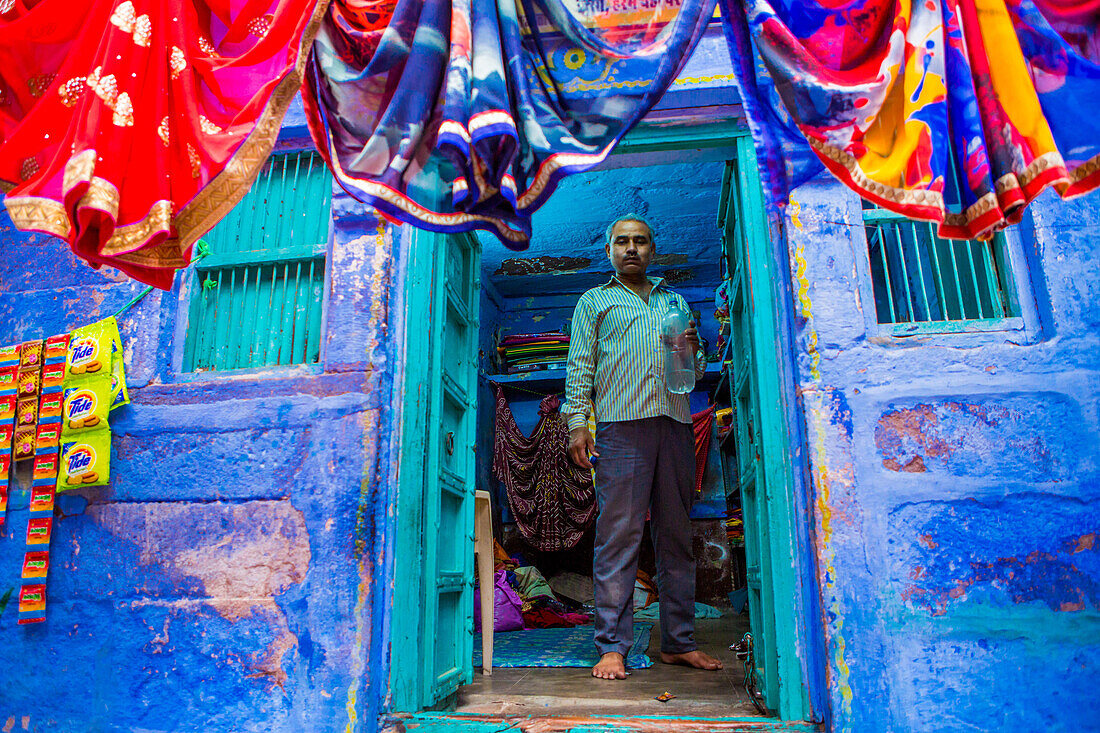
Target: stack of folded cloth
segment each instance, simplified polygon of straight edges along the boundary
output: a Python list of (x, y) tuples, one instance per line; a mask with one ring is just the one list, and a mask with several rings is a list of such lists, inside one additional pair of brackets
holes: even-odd
[(729, 512), (729, 514), (725, 521), (728, 543), (732, 546), (740, 546), (744, 545), (744, 529), (742, 515), (742, 509), (738, 507)]
[(533, 334), (516, 334), (501, 338), (497, 347), (505, 373), (513, 373), (552, 368), (565, 366), (569, 344), (569, 336), (559, 331)]

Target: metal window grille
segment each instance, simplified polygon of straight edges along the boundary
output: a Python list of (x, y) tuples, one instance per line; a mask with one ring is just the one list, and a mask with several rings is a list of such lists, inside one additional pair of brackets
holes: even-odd
[(185, 371), (224, 370), (319, 362), (325, 270), (325, 254), (331, 198), (331, 178), (320, 156), (311, 151), (297, 154), (272, 156), (244, 199), (207, 236), (212, 253), (198, 262), (183, 364)]
[(882, 324), (937, 324), (929, 330), (953, 330), (974, 324), (992, 326), (1019, 315), (1019, 307), (1009, 273), (1003, 235), (998, 233), (989, 241), (943, 239), (936, 235), (934, 224), (913, 221), (892, 212), (864, 207), (864, 219), (877, 319)]

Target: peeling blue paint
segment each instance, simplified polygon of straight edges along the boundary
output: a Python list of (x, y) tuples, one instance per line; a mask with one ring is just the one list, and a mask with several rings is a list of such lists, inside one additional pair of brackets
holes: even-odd
[[(1057, 612), (1100, 611), (1100, 534), (1096, 517), (1100, 516), (1100, 500), (1091, 502), (1021, 493), (997, 501), (959, 500), (947, 502), (921, 502), (900, 507), (890, 515), (890, 558), (895, 573), (906, 568), (906, 577), (891, 578), (903, 601), (937, 615), (947, 613), (957, 604), (972, 603), (994, 606), (1035, 602)], [(1037, 501), (1043, 504), (1042, 516), (1034, 515)]]
[[(830, 650), (828, 693), (834, 730), (1099, 730), (1093, 700), (1100, 666), (1100, 385), (1100, 276), (1084, 264), (1096, 257), (1100, 202), (1095, 195), (1067, 203), (1043, 195), (1007, 237), (1024, 313), (1023, 332), (897, 338), (882, 334), (875, 317), (859, 201), (834, 182), (811, 182), (796, 192), (800, 221), (786, 221), (791, 251), (805, 254), (804, 293), (814, 317), (802, 322), (798, 359), (818, 517), (827, 517), (813, 538), (825, 563), (819, 569)], [(842, 634), (842, 652), (833, 643)], [(807, 345), (817, 343), (817, 359)]]

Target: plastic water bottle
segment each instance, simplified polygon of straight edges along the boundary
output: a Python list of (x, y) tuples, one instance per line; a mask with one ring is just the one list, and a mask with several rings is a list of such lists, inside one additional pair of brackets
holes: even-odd
[(666, 385), (670, 393), (681, 394), (691, 392), (695, 386), (694, 352), (685, 335), (690, 323), (690, 316), (674, 302), (662, 317), (661, 334), (664, 347), (664, 373)]

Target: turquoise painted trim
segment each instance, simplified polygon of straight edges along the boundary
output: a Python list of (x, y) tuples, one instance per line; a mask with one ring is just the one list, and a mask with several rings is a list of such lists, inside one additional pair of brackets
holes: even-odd
[[(779, 612), (777, 632), (783, 641), (776, 678), (780, 680), (777, 711), (781, 718), (731, 718), (708, 720), (675, 717), (631, 718), (589, 718), (564, 732), (630, 730), (629, 721), (645, 721), (646, 727), (667, 722), (669, 730), (817, 731), (813, 724), (802, 722), (812, 717), (799, 652), (806, 639), (807, 612), (795, 570), (809, 565), (793, 529), (791, 448), (785, 422), (781, 379), (790, 357), (776, 350), (764, 349), (770, 369), (758, 366), (777, 412), (767, 418), (762, 437), (772, 448), (765, 467), (771, 488), (766, 499), (782, 494), (770, 521), (769, 541), (783, 559), (771, 575), (776, 597), (791, 599), (791, 603), (772, 609)], [(422, 501), (423, 488), (415, 483), (426, 474), (424, 413), (408, 393), (404, 402), (395, 545), (395, 568), (426, 568), (423, 547), (424, 518), (414, 503)], [(747, 164), (742, 185), (749, 185), (754, 231), (768, 231), (753, 147), (747, 131), (733, 121), (700, 125), (675, 125), (639, 128), (615, 149), (621, 153), (732, 146)], [(390, 711), (411, 713), (424, 707), (431, 690), (424, 690), (413, 650), (419, 650), (418, 626), (421, 614), (401, 613), (424, 601), (416, 574), (395, 572), (391, 635)], [(424, 251), (421, 240), (429, 238), (418, 232), (409, 251), (409, 266), (403, 291), (409, 304), (407, 324), (428, 323), (423, 308), (413, 308), (412, 302), (428, 302), (434, 281), (426, 273), (428, 261), (437, 266), (434, 256)], [(496, 719), (433, 713), (418, 713), (390, 721), (416, 725), (420, 730), (461, 731), (503, 730), (528, 719)], [(753, 237), (753, 292), (774, 294), (772, 276), (787, 277), (772, 266), (769, 237)], [(414, 389), (427, 381), (430, 358), (427, 343), (416, 350), (407, 331), (407, 368), (403, 388)], [(755, 319), (758, 339), (767, 330), (773, 337), (759, 343), (777, 345), (775, 302), (768, 300), (769, 306)], [(685, 720), (694, 727), (681, 728)]]
[(274, 248), (260, 252), (253, 251), (221, 253), (217, 255), (213, 254), (203, 260), (201, 264), (195, 268), (198, 273), (226, 267), (261, 264), (272, 264), (326, 256), (327, 242), (320, 242), (313, 245), (302, 245)]
[[(408, 266), (403, 286), (405, 370), (399, 388), (395, 387), (395, 404), (401, 404), (400, 443), (394, 557), (393, 600), (390, 612), (390, 711), (411, 712), (433, 706), (471, 679), (473, 631), (467, 604), (473, 585), (473, 472), (472, 455), (476, 385), (476, 333), (478, 318), (472, 310), (478, 285), (479, 250), (475, 239), (466, 235), (447, 235), (409, 228)], [(446, 404), (461, 411), (454, 426), (455, 472), (443, 465)], [(442, 492), (462, 505), (444, 512)], [(445, 558), (459, 558), (457, 567), (440, 567)], [(445, 594), (457, 598), (457, 603), (445, 606), (440, 600)], [(464, 345), (447, 341), (461, 332)], [(455, 492), (444, 492), (448, 481), (455, 486)], [(461, 452), (462, 446), (470, 446), (469, 456)]]
[(674, 733), (736, 733), (740, 732), (771, 733), (818, 733), (824, 729), (811, 723), (782, 721), (770, 718), (731, 717), (727, 718), (703, 718), (671, 715), (661, 716), (521, 716), (513, 717), (436, 713), (427, 712), (391, 718), (383, 722), (383, 730), (415, 730), (419, 733), (498, 733), (502, 731), (543, 730), (559, 733), (628, 733), (632, 731), (646, 732), (658, 730)]
[(431, 491), (431, 478), (440, 476), (440, 429), (444, 396), (440, 393), (443, 367), (443, 331), (447, 321), (444, 312), (446, 306), (446, 267), (444, 260), (445, 234), (431, 232), (417, 232), (417, 238), (423, 238), (431, 247), (425, 258), (413, 261), (432, 263), (432, 283), (426, 294), (432, 301), (428, 317), (422, 321), (419, 330), (416, 321), (408, 321), (410, 338), (419, 331), (419, 338), (428, 337), (430, 347), (426, 375), (421, 388), (426, 392), (421, 409), (427, 414), (425, 458), (419, 495), (423, 508), (423, 529), (421, 537), (423, 563), (417, 567), (417, 574), (421, 576), (422, 588), (416, 614), (412, 613), (412, 607), (407, 607), (408, 615), (418, 615), (420, 626), (413, 657), (420, 666), (420, 709), (432, 706), (440, 696), (440, 681), (436, 674), (436, 656), (433, 641), (438, 634), (440, 643), (445, 643), (447, 638), (440, 628), (439, 607), (440, 582), (448, 580), (439, 577), (438, 564), (440, 553), (440, 503), (437, 495)]
[(668, 151), (723, 147), (733, 145), (738, 138), (746, 137), (749, 133), (742, 120), (730, 119), (699, 124), (653, 123), (643, 123), (631, 130), (615, 148), (614, 153), (622, 154), (657, 151)]
[(1009, 331), (1023, 331), (1024, 327), (1023, 319), (1018, 317), (976, 319), (961, 321), (908, 322), (889, 324), (879, 324), (883, 329), (888, 328), (890, 335), (899, 337), (961, 333), (979, 333)]
[(907, 216), (899, 213), (879, 208), (863, 209), (863, 218), (865, 223), (892, 222), (910, 223), (914, 220)]
[(402, 404), (397, 497), (395, 511), (394, 565), (392, 606), (389, 612), (391, 628), (390, 710), (397, 712), (413, 712), (423, 708), (427, 693), (423, 688), (419, 659), (423, 572), (408, 572), (409, 567), (421, 569), (426, 566), (423, 543), (425, 529), (423, 511), (424, 478), (426, 474), (428, 419), (427, 411), (428, 381), (431, 365), (431, 340), (424, 337), (423, 325), (430, 323), (435, 264), (435, 234), (409, 227), (412, 232), (407, 253), (403, 290), (405, 335), (403, 380), (394, 386), (395, 404)]
[(765, 494), (762, 498), (767, 507), (768, 538), (771, 559), (769, 577), (765, 579), (771, 586), (773, 602), (778, 688), (778, 705), (773, 704), (781, 720), (806, 720), (812, 717), (807, 684), (799, 654), (800, 626), (808, 611), (802, 607), (803, 592), (796, 570), (803, 566), (803, 549), (795, 524), (792, 436), (787, 429), (785, 396), (783, 375), (789, 364), (789, 357), (779, 336), (776, 300), (779, 278), (789, 278), (789, 272), (777, 270), (770, 252), (772, 238), (765, 213), (762, 188), (751, 138), (743, 137), (738, 139), (738, 159), (744, 163), (738, 167), (745, 206), (742, 213), (750, 224), (749, 231), (763, 234), (748, 237), (748, 271), (753, 309), (754, 366), (759, 396), (761, 439), (764, 458)]
[[(326, 261), (331, 204), (331, 178), (320, 156), (312, 151), (273, 155), (242, 201), (209, 233), (209, 253), (194, 267), (192, 292), (182, 365), (183, 371), (209, 370), (222, 372), (255, 367), (320, 362), (327, 273)], [(209, 280), (209, 291), (201, 286)]]

